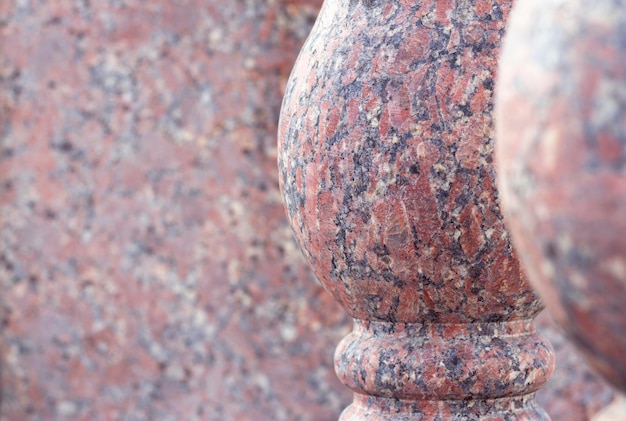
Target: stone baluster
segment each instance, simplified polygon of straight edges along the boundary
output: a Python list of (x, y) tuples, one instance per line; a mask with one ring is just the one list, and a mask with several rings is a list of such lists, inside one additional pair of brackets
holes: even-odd
[(626, 391), (626, 169), (626, 34), (626, 8), (623, 3), (607, 0), (524, 0), (516, 9), (502, 58), (498, 102), (498, 162), (503, 201), (515, 242), (533, 284), (541, 294), (556, 321), (563, 327), (596, 369), (617, 388)]
[(279, 130), (279, 164), (281, 186), (295, 236), (318, 278), (354, 319), (354, 330), (339, 345), (334, 360), (339, 379), (355, 392), (354, 403), (343, 412), (341, 420), (421, 420), (438, 419), (549, 420), (547, 414), (534, 402), (534, 393), (545, 383), (553, 368), (553, 352), (548, 342), (536, 333), (532, 321), (542, 306), (524, 279), (505, 230), (494, 185), (492, 101), (496, 60), (511, 1), (381, 0), (327, 0), (293, 70), (284, 99)]

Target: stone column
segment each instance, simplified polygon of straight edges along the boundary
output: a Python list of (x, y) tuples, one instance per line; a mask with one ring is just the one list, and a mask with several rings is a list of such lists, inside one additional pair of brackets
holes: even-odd
[(296, 237), (316, 275), (354, 319), (354, 330), (340, 343), (335, 356), (335, 368), (341, 381), (355, 392), (354, 403), (343, 412), (342, 420), (392, 420), (469, 419), (544, 420), (550, 418), (534, 403), (534, 394), (546, 381), (553, 369), (553, 350), (534, 330), (533, 319), (542, 306), (522, 275), (500, 213), (493, 164), (493, 93), (496, 58), (512, 1), (376, 0), (338, 0), (325, 2), (319, 18), (298, 59), (288, 85), (279, 128), (279, 164), (283, 194)]
[(597, 370), (617, 388), (626, 391), (626, 66), (626, 9), (622, 3), (608, 0), (539, 1), (526, 0), (516, 9), (502, 58), (498, 102), (498, 164), (503, 201), (515, 242), (533, 284), (542, 295), (553, 316)]

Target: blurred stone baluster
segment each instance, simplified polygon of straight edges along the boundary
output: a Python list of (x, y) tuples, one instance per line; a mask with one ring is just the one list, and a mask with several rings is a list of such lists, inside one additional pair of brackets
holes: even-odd
[(619, 390), (626, 391), (626, 195), (626, 34), (626, 8), (623, 2), (579, 0), (524, 0), (516, 7), (502, 57), (498, 101), (498, 160), (499, 178), (507, 219), (531, 281), (544, 300), (556, 322), (562, 326), (594, 368)]
[(542, 306), (522, 275), (505, 230), (494, 185), (492, 103), (496, 58), (512, 1), (374, 0), (327, 0), (290, 76), (279, 125), (279, 167), (283, 194), (292, 227), (304, 253), (319, 279), (354, 319), (354, 330), (339, 344), (334, 360), (339, 379), (355, 392), (353, 404), (344, 411), (341, 420), (429, 420), (438, 419), (549, 420), (547, 414), (535, 403), (534, 394), (547, 380), (553, 369), (553, 352), (549, 343), (535, 332), (533, 320)]

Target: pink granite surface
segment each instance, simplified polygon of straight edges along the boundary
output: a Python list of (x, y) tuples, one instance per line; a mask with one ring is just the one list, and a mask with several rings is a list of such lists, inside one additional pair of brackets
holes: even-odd
[(534, 403), (534, 394), (546, 383), (554, 368), (554, 353), (548, 342), (534, 330), (533, 320), (543, 306), (523, 275), (500, 213), (493, 161), (493, 87), (498, 54), (512, 0), (461, 2), (427, 0), (405, 1), (337, 0), (325, 4), (295, 66), (287, 87), (279, 128), (279, 165), (282, 190), (295, 235), (318, 278), (356, 321), (354, 331), (341, 342), (334, 361), (339, 378), (356, 393), (353, 405), (344, 412), (341, 420), (389, 420), (464, 419), (550, 420), (546, 413)]
[(530, 0), (521, 2), (513, 15), (501, 62), (498, 96), (498, 166), (503, 205), (514, 240), (533, 284), (544, 300), (549, 311), (595, 368), (615, 387), (626, 393), (626, 175), (626, 9), (623, 2), (608, 0), (574, 0), (564, 3), (558, 0)]
[(320, 1), (247, 2), (239, 1), (56, 1), (40, 2), (0, 2), (0, 98), (2, 122), (0, 158), (0, 295), (2, 299), (2, 420), (335, 420), (349, 395), (332, 372), (332, 352), (347, 326), (343, 312), (312, 278), (292, 240), (277, 187), (275, 134), (279, 107), (288, 72), (317, 12)]
[(585, 359), (565, 337), (561, 329), (556, 326), (545, 309), (536, 319), (537, 328), (550, 342), (555, 349), (556, 357), (556, 365), (555, 372), (541, 392), (537, 394), (537, 400), (547, 411), (553, 421), (588, 421), (601, 410), (611, 403), (616, 394), (606, 382), (595, 372), (591, 369)]
[[(205, 1), (54, 0), (45, 2), (0, 0), (0, 315), (1, 419), (9, 421), (52, 420), (279, 420), (334, 421), (350, 397), (332, 373), (332, 352), (347, 329), (343, 311), (317, 284), (300, 257), (287, 226), (277, 188), (275, 138), (278, 110), (289, 69), (322, 1), (318, 0), (268, 1), (209, 0)], [(597, 402), (577, 382), (562, 381), (553, 390), (549, 382), (541, 401), (555, 421), (572, 421), (582, 410), (571, 402)], [(560, 417), (550, 408), (559, 405)]]

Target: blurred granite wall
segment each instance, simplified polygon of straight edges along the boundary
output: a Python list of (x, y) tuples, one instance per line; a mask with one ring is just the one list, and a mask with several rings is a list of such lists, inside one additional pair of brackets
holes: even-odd
[[(275, 132), (284, 83), (297, 52), (312, 24), (321, 0), (48, 0), (0, 1), (0, 359), (3, 420), (255, 420), (334, 421), (351, 396), (338, 383), (332, 369), (332, 351), (349, 326), (343, 312), (312, 278), (292, 240), (277, 187)], [(559, 345), (560, 371), (540, 399), (557, 421), (584, 420), (611, 399), (611, 392), (588, 371), (554, 329), (543, 327)]]
[(332, 351), (348, 326), (342, 311), (310, 275), (291, 239), (277, 186), (275, 134), (283, 87), (297, 53), (312, 24), (321, 1), (167, 0), (154, 1), (126, 0), (0, 1), (0, 82), (2, 122), (0, 157), (0, 290), (2, 314), (2, 420), (335, 420), (350, 394), (337, 383), (332, 367)]

